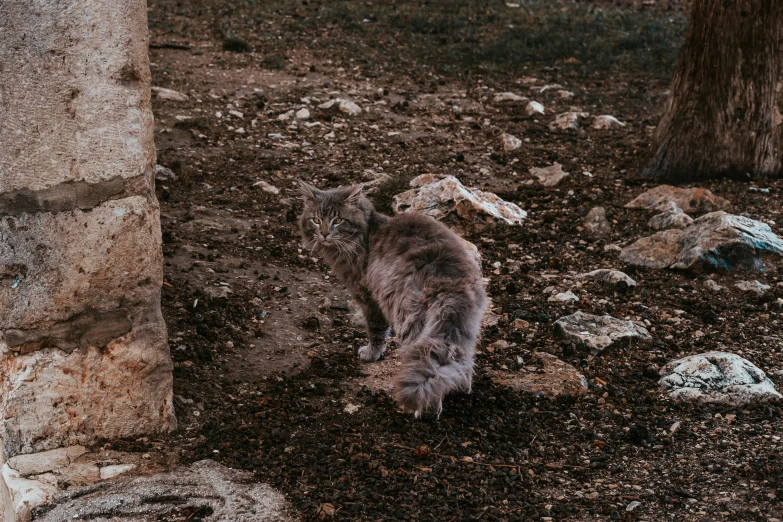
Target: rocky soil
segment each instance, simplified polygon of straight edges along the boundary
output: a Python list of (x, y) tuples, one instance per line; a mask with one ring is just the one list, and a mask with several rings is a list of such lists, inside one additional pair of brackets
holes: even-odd
[[(734, 405), (676, 402), (658, 384), (661, 368), (681, 357), (707, 352), (730, 352), (751, 361), (780, 390), (783, 385), (783, 343), (779, 333), (783, 299), (783, 276), (769, 265), (765, 271), (652, 268), (620, 261), (621, 249), (657, 232), (647, 222), (660, 211), (624, 207), (654, 185), (632, 179), (645, 160), (684, 31), (686, 5), (676, 2), (486, 2), (475, 0), (371, 2), (302, 0), (255, 2), (149, 0), (152, 71), (155, 91), (156, 141), (161, 168), (157, 190), (162, 212), (165, 262), (164, 309), (175, 366), (177, 430), (169, 439), (132, 441), (133, 448), (164, 445), (179, 448), (184, 463), (208, 459), (248, 471), (282, 491), (303, 520), (685, 520), (772, 520), (783, 517), (783, 428), (779, 401)], [(479, 248), (492, 305), (477, 358), (478, 373), (471, 396), (448, 396), (440, 422), (420, 422), (399, 412), (388, 394), (388, 377), (397, 362), (394, 352), (378, 365), (359, 365), (354, 351), (366, 341), (344, 290), (298, 242), (296, 179), (324, 187), (371, 181), (377, 208), (389, 212), (393, 196), (409, 189), (409, 181), (420, 174), (455, 177), (467, 187), (493, 193), (528, 212), (521, 224), (473, 223), (454, 216), (446, 220)], [(782, 183), (776, 180), (720, 181), (699, 185), (731, 203), (729, 212), (767, 223), (774, 234), (780, 233)], [(648, 333), (598, 350), (557, 334), (556, 320), (577, 313), (609, 315)], [(577, 277), (598, 269), (620, 269), (636, 284), (623, 277)], [(560, 395), (540, 383), (550, 375), (564, 380)], [(695, 219), (711, 209), (677, 205)]]

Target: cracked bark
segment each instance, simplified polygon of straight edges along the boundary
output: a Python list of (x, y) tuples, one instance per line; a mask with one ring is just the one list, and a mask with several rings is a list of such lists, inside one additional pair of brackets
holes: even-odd
[(728, 176), (744, 179), (781, 173), (781, 130), (776, 120), (779, 101), (778, 83), (782, 74), (781, 37), (783, 30), (783, 2), (768, 0), (694, 0), (689, 27), (672, 83), (671, 93), (654, 136), (654, 154), (641, 171), (641, 177), (677, 182)]

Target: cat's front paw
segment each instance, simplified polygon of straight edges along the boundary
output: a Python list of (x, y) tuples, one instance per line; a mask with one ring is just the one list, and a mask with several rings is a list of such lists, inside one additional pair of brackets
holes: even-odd
[(379, 360), (382, 356), (385, 350), (385, 347), (374, 347), (368, 344), (359, 348), (358, 352), (358, 356), (361, 362), (374, 362)]

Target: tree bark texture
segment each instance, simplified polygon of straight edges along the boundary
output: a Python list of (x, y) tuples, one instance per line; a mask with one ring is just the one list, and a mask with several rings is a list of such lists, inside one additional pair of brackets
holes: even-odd
[(694, 0), (689, 27), (662, 118), (654, 134), (655, 153), (641, 172), (643, 177), (679, 182), (725, 176), (744, 178), (779, 174), (781, 167), (781, 131), (776, 116), (780, 93), (778, 85), (783, 73), (783, 60), (780, 55), (783, 30), (783, 3), (779, 0)]

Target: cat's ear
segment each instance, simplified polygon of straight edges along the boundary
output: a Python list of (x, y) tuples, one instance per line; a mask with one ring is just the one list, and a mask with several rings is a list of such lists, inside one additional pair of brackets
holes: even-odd
[(354, 204), (358, 203), (362, 196), (362, 192), (365, 187), (361, 184), (357, 184), (359, 185), (354, 185), (349, 188), (349, 191), (345, 201), (347, 203)]
[(302, 197), (305, 201), (315, 202), (320, 191), (316, 188), (312, 186), (301, 180), (298, 180), (299, 187), (300, 193)]

